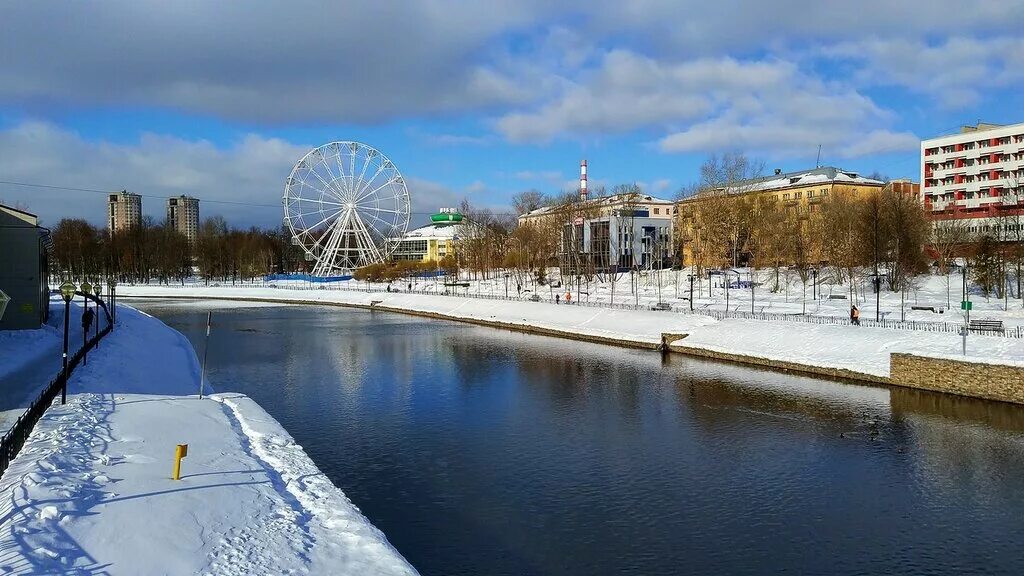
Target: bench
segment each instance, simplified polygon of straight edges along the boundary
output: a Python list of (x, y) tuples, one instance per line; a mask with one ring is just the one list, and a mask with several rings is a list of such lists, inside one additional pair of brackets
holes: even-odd
[(969, 330), (981, 332), (998, 332), (1002, 333), (1004, 330), (1002, 321), (998, 320), (971, 320), (969, 324)]
[(911, 306), (912, 310), (926, 311), (930, 311), (934, 313), (938, 312), (935, 307), (931, 306), (927, 306), (913, 305), (915, 306)]
[(671, 310), (671, 304), (667, 302), (659, 302), (651, 305), (651, 310), (658, 311), (667, 311)]
[(844, 294), (835, 294), (833, 295), (829, 295), (828, 298), (830, 300), (846, 300), (847, 296)]
[(541, 301), (541, 297), (539, 295), (535, 294), (534, 294), (529, 297), (529, 299), (530, 301), (537, 302)]

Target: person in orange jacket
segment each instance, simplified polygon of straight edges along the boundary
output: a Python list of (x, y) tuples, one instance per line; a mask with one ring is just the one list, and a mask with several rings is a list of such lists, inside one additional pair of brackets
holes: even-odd
[(568, 291), (567, 290), (565, 297), (565, 301), (567, 304), (571, 303), (571, 293)]

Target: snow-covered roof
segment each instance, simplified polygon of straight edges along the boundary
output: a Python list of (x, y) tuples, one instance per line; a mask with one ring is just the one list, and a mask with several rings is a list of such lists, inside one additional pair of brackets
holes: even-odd
[(458, 223), (446, 222), (433, 223), (407, 232), (402, 238), (403, 240), (412, 239), (452, 239), (457, 236), (461, 227)]
[(834, 167), (820, 167), (814, 169), (799, 171), (756, 178), (738, 182), (730, 187), (730, 191), (741, 192), (770, 190), (810, 184), (825, 183), (862, 184), (867, 185), (884, 185), (882, 181), (864, 177), (854, 172)]
[[(592, 198), (588, 198), (587, 202), (595, 204), (599, 206), (607, 206), (627, 202), (650, 204), (656, 204), (673, 205), (672, 201), (659, 198), (644, 194), (637, 194), (632, 198), (627, 198), (632, 193), (624, 193), (612, 195)], [(556, 204), (554, 205), (544, 206), (529, 212), (519, 217), (527, 217), (539, 215), (558, 209), (562, 204)]]

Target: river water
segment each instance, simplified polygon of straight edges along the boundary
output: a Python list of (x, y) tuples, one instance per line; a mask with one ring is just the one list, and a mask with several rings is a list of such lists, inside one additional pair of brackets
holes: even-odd
[(328, 307), (276, 306), (222, 309), (223, 303), (136, 303), (188, 336), (202, 356), (206, 310), (215, 309), (208, 364), (208, 378), (219, 391), (238, 391), (253, 397), (290, 432), (322, 470), (424, 575), (767, 574), (1024, 574), (1024, 408), (937, 394), (820, 380), (676, 356), (664, 360), (657, 354), (389, 313)]

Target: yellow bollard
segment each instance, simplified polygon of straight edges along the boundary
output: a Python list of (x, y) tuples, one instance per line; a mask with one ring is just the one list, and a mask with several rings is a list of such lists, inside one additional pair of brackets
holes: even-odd
[(188, 445), (186, 444), (180, 444), (176, 446), (175, 456), (175, 460), (172, 479), (176, 480), (180, 480), (180, 467), (182, 458), (187, 457)]

